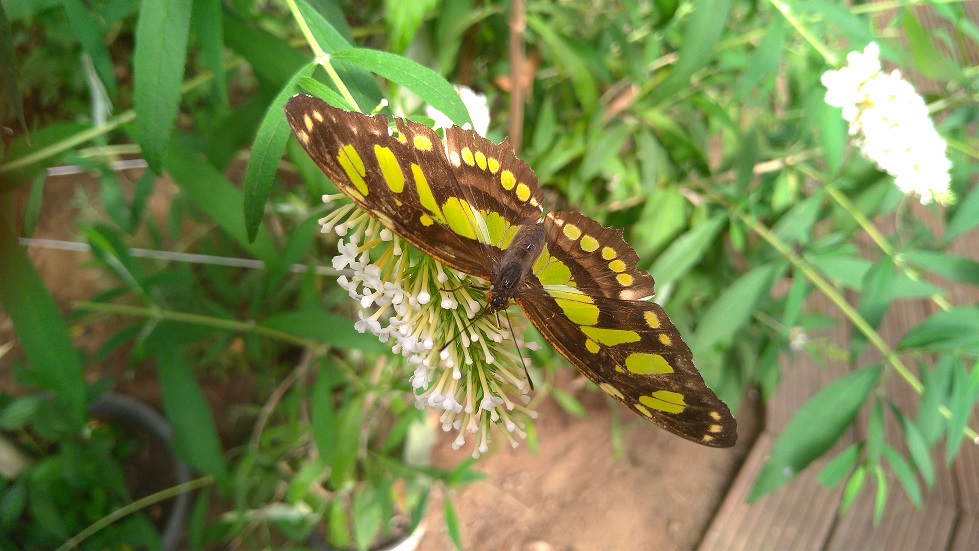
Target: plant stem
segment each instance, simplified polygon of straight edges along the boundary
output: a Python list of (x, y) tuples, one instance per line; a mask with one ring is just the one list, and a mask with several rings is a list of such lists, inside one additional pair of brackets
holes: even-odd
[(151, 319), (157, 322), (164, 321), (171, 321), (209, 327), (228, 331), (248, 333), (254, 333), (306, 348), (314, 348), (323, 344), (308, 339), (304, 339), (282, 331), (261, 326), (253, 320), (245, 321), (231, 320), (196, 314), (170, 311), (154, 307), (144, 307), (110, 303), (104, 303), (81, 301), (72, 304), (78, 310), (101, 313), (118, 314)]
[(780, 0), (769, 0), (770, 3), (779, 11), (789, 24), (793, 26), (796, 30), (815, 50), (821, 54), (829, 65), (835, 67), (838, 62), (837, 56), (829, 50), (829, 48), (817, 39), (802, 22), (802, 21), (793, 14), (788, 3)]
[(324, 51), (315, 38), (312, 32), (294, 0), (287, 0), (288, 6), (299, 26), (302, 33), (314, 54), (316, 63), (322, 66), (345, 100), (359, 111), (363, 112), (330, 62), (330, 55)]
[(179, 485), (170, 487), (135, 501), (103, 517), (87, 527), (64, 543), (57, 551), (65, 551), (77, 548), (80, 543), (100, 530), (125, 517), (149, 506), (171, 498), (182, 493), (190, 491), (213, 484), (215, 480), (212, 476), (208, 475)]

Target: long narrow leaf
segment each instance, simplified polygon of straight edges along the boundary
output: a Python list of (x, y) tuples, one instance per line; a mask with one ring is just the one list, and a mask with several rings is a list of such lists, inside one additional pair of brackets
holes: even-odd
[(834, 381), (801, 406), (792, 417), (773, 446), (768, 460), (762, 468), (749, 494), (749, 501), (754, 501), (780, 487), (828, 450), (851, 424), (876, 383), (883, 369), (880, 364), (863, 368)]
[(181, 95), (180, 89), (184, 73), (192, 4), (191, 0), (144, 0), (137, 24), (134, 57), (134, 103), (136, 115), (136, 133), (143, 155), (149, 166), (155, 173), (161, 174), (165, 151), (179, 110)]
[(264, 208), (290, 132), (283, 111), (285, 103), (296, 91), (299, 79), (310, 76), (316, 67), (315, 63), (309, 63), (294, 74), (272, 102), (256, 134), (246, 167), (244, 182), (244, 218), (249, 241), (254, 241), (264, 214)]

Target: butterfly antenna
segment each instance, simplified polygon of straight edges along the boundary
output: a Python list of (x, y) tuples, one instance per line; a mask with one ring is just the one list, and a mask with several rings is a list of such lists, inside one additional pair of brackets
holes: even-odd
[(523, 368), (528, 382), (530, 386), (530, 390), (534, 391), (534, 384), (529, 374), (526, 361), (522, 355), (521, 349), (514, 333), (508, 311), (504, 310), (504, 313), (513, 339)]

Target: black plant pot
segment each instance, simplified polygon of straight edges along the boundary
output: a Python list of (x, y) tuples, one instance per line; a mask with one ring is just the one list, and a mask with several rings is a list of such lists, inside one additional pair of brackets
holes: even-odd
[[(177, 485), (191, 481), (191, 470), (185, 463), (174, 455), (170, 444), (172, 437), (172, 428), (159, 412), (144, 403), (117, 393), (107, 392), (90, 404), (89, 411), (91, 415), (121, 427), (130, 429), (153, 438), (169, 453), (173, 470), (173, 479)], [(163, 551), (176, 551), (180, 542), (190, 508), (192, 496), (190, 492), (184, 492), (177, 495), (173, 500), (171, 508), (163, 526), (161, 536)]]

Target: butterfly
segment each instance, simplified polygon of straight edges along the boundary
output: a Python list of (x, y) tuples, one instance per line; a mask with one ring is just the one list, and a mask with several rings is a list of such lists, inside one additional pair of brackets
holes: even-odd
[(547, 342), (601, 389), (640, 416), (688, 440), (712, 447), (732, 447), (737, 439), (737, 424), (728, 407), (708, 388), (694, 364), (692, 353), (661, 307), (648, 299), (653, 296), (654, 278), (637, 267), (639, 257), (617, 229), (607, 228), (579, 212), (545, 211), (535, 172), (516, 156), (507, 141), (497, 144), (461, 127), (446, 128), (443, 141), (434, 130), (422, 124), (396, 118), (392, 129), (387, 116), (347, 112), (308, 95), (295, 95), (285, 104), (285, 116), (296, 138), (319, 168), (351, 201), (410, 244), (445, 265), (489, 282), (486, 312), (505, 310), (515, 301)]

